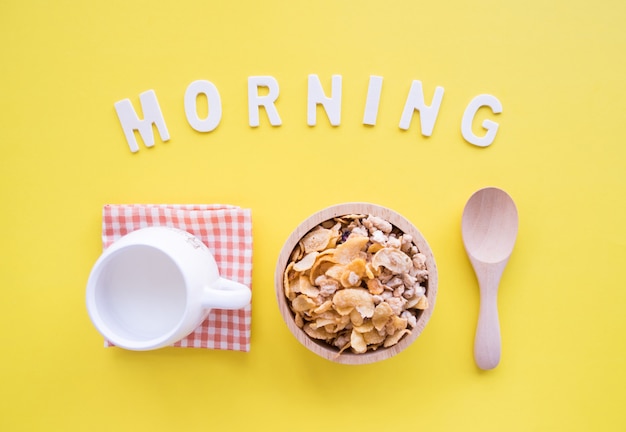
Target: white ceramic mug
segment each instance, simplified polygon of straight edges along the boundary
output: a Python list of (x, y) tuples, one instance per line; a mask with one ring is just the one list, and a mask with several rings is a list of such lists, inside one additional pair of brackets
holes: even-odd
[(151, 350), (171, 345), (191, 333), (206, 317), (211, 309), (240, 309), (250, 304), (251, 290), (245, 285), (220, 277), (215, 259), (202, 241), (188, 232), (173, 228), (161, 227), (150, 227), (134, 231), (126, 235), (107, 248), (96, 262), (89, 276), (86, 299), (88, 312), (94, 325), (101, 334), (114, 345), (131, 350)]

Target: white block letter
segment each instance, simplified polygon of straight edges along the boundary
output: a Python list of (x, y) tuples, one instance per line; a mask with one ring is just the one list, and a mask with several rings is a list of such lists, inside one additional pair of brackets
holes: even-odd
[[(187, 88), (184, 97), (184, 107), (187, 120), (191, 127), (195, 130), (201, 132), (209, 132), (215, 129), (220, 123), (222, 115), (222, 110), (220, 94), (214, 84), (205, 80), (198, 80), (191, 83)], [(208, 105), (208, 114), (206, 118), (202, 119), (198, 118), (197, 105), (197, 96), (203, 94), (206, 96)]]
[(421, 132), (423, 136), (431, 136), (443, 97), (444, 91), (443, 87), (436, 87), (431, 106), (427, 106), (424, 101), (424, 96), (421, 81), (414, 80), (409, 91), (399, 126), (403, 130), (408, 130), (415, 110), (419, 111), (420, 116)]
[(483, 106), (490, 107), (494, 114), (498, 114), (502, 112), (502, 106), (499, 100), (494, 96), (486, 94), (481, 94), (472, 99), (466, 108), (462, 118), (461, 129), (462, 135), (465, 140), (471, 144), (482, 147), (489, 146), (494, 140), (499, 124), (487, 119), (483, 120), (482, 127), (487, 131), (484, 137), (479, 137), (474, 134), (472, 130), (472, 126), (474, 118), (478, 110)]
[[(248, 97), (249, 119), (249, 126), (254, 127), (259, 126), (259, 110), (260, 106), (264, 107), (268, 116), (271, 126), (281, 126), (281, 120), (276, 108), (275, 103), (279, 95), (279, 88), (277, 80), (270, 76), (252, 76), (248, 78)], [(268, 94), (263, 96), (258, 95), (258, 87), (264, 87), (268, 88)]]
[(331, 97), (326, 97), (323, 90), (318, 76), (314, 74), (308, 76), (307, 123), (310, 126), (316, 126), (316, 113), (318, 104), (322, 105), (327, 115), (332, 126), (337, 126), (340, 124), (341, 114), (342, 75), (332, 75)]
[(363, 120), (363, 124), (372, 126), (376, 124), (377, 117), (382, 87), (383, 77), (377, 76), (370, 76), (369, 84)]
[(136, 153), (139, 149), (133, 130), (138, 130), (141, 137), (147, 147), (152, 147), (155, 143), (152, 127), (154, 123), (163, 142), (168, 141), (170, 137), (155, 93), (152, 89), (140, 94), (139, 97), (144, 119), (140, 120), (135, 111), (129, 99), (125, 99), (117, 102), (114, 105), (126, 138), (131, 151)]

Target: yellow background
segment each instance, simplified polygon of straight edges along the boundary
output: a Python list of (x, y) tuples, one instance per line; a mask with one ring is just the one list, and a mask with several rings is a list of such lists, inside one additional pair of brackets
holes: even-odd
[[(618, 0), (568, 1), (381, 2), (371, 1), (158, 2), (118, 0), (102, 2), (6, 0), (0, 5), (0, 263), (0, 430), (256, 430), (263, 426), (279, 431), (368, 430), (616, 431), (625, 429), (626, 297), (626, 3)], [(254, 252), (252, 349), (250, 353), (185, 349), (138, 353), (104, 348), (85, 311), (84, 292), (88, 274), (100, 251), (101, 207), (107, 203), (229, 203), (253, 209)], [(273, 282), (275, 263), (283, 243), (298, 223), (321, 208), (345, 201), (367, 201), (390, 207), (410, 219), (424, 233), (435, 253), (441, 280), (433, 318), (414, 345), (389, 361), (365, 366), (335, 365), (305, 350), (287, 330), (276, 306)], [(514, 197), (521, 217), (518, 242), (501, 284), (499, 302), (503, 342), (502, 361), (494, 371), (478, 371), (471, 354), (479, 301), (475, 278), (462, 246), (459, 222), (465, 201), (475, 190), (490, 185), (502, 187)], [(138, 110), (138, 94), (151, 88), (156, 92), (172, 139), (131, 154), (114, 110), (114, 103), (129, 97)], [(187, 123), (183, 107), (184, 89), (198, 78), (214, 82), (222, 97), (223, 119), (212, 133), (197, 133)], [(504, 105), (500, 116), (481, 109), (477, 123), (488, 117), (501, 125), (493, 144), (485, 149), (469, 145), (460, 134), (460, 121), (467, 102), (480, 93), (494, 94)], [(317, 73), (328, 92), (332, 74), (343, 76), (342, 125), (333, 128), (320, 109), (317, 127), (306, 126), (307, 75)], [(412, 80), (422, 80), (427, 103), (438, 85), (446, 89), (432, 137), (421, 136), (417, 113), (408, 132), (397, 127)], [(263, 111), (259, 128), (248, 127), (247, 77), (271, 74), (281, 85), (277, 108), (284, 124), (272, 128)], [(369, 75), (384, 76), (378, 123), (373, 127), (361, 124)]]

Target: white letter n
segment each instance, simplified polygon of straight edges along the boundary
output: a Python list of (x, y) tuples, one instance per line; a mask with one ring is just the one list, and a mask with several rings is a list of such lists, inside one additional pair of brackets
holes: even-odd
[(168, 141), (170, 137), (154, 90), (149, 90), (139, 95), (141, 107), (144, 116), (143, 120), (139, 119), (129, 99), (122, 100), (115, 103), (115, 108), (131, 152), (137, 152), (139, 149), (134, 131), (138, 130), (141, 137), (147, 147), (152, 147), (155, 143), (152, 125), (155, 125), (163, 142)]
[(431, 106), (427, 106), (424, 101), (424, 97), (422, 84), (419, 80), (414, 80), (411, 86), (400, 121), (399, 128), (403, 130), (408, 130), (415, 110), (419, 111), (420, 115), (421, 132), (423, 136), (431, 136), (438, 114), (444, 92), (443, 87), (436, 87)]
[(332, 126), (339, 126), (341, 118), (342, 77), (341, 75), (333, 75), (331, 83), (331, 96), (326, 98), (319, 77), (315, 74), (308, 75), (307, 123), (310, 126), (315, 126), (317, 119), (317, 105), (321, 103), (327, 115)]

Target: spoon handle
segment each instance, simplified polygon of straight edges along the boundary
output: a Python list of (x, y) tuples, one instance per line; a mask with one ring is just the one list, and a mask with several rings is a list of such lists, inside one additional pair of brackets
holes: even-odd
[(491, 295), (481, 295), (479, 316), (477, 326), (474, 347), (474, 355), (477, 366), (484, 370), (494, 369), (499, 364), (501, 353), (501, 341), (499, 321), (496, 298), (495, 294)]
[(493, 369), (498, 365), (501, 355), (501, 339), (497, 299), (498, 286), (502, 273), (504, 269), (504, 265), (481, 265), (476, 271), (480, 288), (480, 306), (474, 346), (474, 356), (476, 364), (480, 369), (487, 370)]

